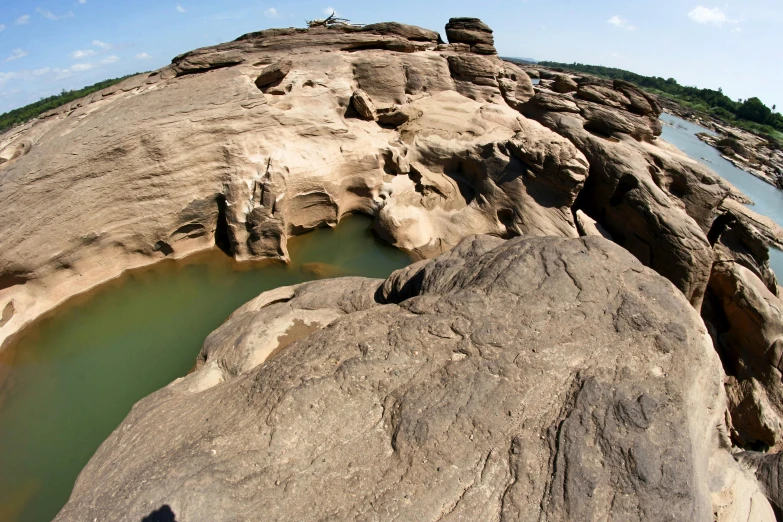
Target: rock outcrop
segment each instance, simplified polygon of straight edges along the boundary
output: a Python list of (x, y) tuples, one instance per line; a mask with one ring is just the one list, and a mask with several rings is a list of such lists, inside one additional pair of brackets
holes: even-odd
[[(779, 448), (783, 434), (780, 294), (766, 248), (782, 244), (783, 231), (736, 204), (737, 192), (708, 169), (661, 140), (660, 101), (629, 83), (534, 69), (542, 82), (535, 88), (523, 67), (498, 58), (491, 29), (475, 18), (454, 18), (446, 27), (447, 44), (433, 31), (396, 23), (263, 31), (178, 56), (167, 68), (139, 75), (0, 135), (0, 343), (63, 300), (132, 268), (216, 246), (239, 260), (288, 258), (288, 237), (337, 222), (350, 212), (372, 215), (379, 236), (425, 259), (384, 282), (350, 279), (276, 290), (246, 305), (206, 341), (196, 373), (141, 402), (86, 469), (61, 520), (110, 517), (106, 509), (141, 517), (167, 506), (193, 520), (266, 513), (269, 518), (427, 518), (668, 519), (773, 520), (754, 476), (725, 450), (732, 444), (745, 449)], [(315, 490), (329, 492), (318, 504), (300, 500)]]
[(451, 18), (446, 26), (446, 34), (450, 44), (466, 45), (471, 52), (482, 54), (497, 54), (494, 43), (493, 31), (484, 23), (479, 18)]
[(579, 86), (575, 93), (565, 95), (558, 85), (564, 82), (564, 76), (558, 75), (551, 87), (561, 94), (543, 88), (520, 109), (524, 114), (566, 137), (584, 154), (590, 164), (588, 180), (579, 195), (576, 206), (603, 226), (618, 243), (677, 285), (696, 307), (700, 306), (709, 278), (714, 254), (705, 234), (719, 213), (718, 207), (729, 195), (730, 189), (707, 169), (656, 142), (661, 129), (657, 119), (661, 108), (652, 98), (626, 83), (606, 84), (585, 83)]
[(375, 216), (378, 232), (392, 243), (425, 256), (435, 256), (471, 234), (578, 236), (570, 207), (587, 174), (587, 160), (571, 143), (514, 110), (533, 95), (532, 83), (524, 71), (488, 53), (492, 32), (478, 20), (454, 19), (449, 33), (456, 43), (444, 46), (436, 32), (396, 23), (310, 29), (274, 29), (246, 35), (236, 41), (183, 54), (161, 71), (140, 75), (54, 111), (0, 136), (0, 200), (0, 310), (13, 303), (0, 328), (0, 343), (55, 305), (128, 269), (218, 246), (237, 259), (287, 259), (286, 238), (320, 226), (334, 226), (344, 214), (359, 212)]
[[(440, 257), (396, 272), (388, 280), (342, 279), (307, 284), (263, 294), (240, 310), (206, 343), (199, 370), (140, 402), (82, 472), (71, 499), (57, 521), (140, 519), (167, 506), (180, 520), (310, 520), (319, 519), (492, 520), (545, 519), (552, 520), (712, 520), (715, 501), (723, 514), (752, 509), (737, 494), (737, 484), (753, 484), (720, 446), (724, 403), (720, 364), (698, 314), (672, 285), (623, 250), (604, 239), (519, 238), (509, 241), (483, 236), (472, 238)], [(769, 505), (756, 489), (754, 516), (743, 520), (774, 520)], [(275, 322), (285, 316), (291, 335)], [(307, 328), (294, 329), (297, 318)]]

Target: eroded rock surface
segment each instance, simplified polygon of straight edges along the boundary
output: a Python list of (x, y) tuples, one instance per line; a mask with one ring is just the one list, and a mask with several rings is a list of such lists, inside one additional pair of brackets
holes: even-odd
[[(111, 507), (143, 518), (168, 501), (189, 520), (218, 520), (224, 516), (308, 519), (321, 517), (427, 519), (661, 519), (772, 520), (754, 477), (720, 447), (779, 448), (783, 434), (780, 289), (769, 265), (768, 245), (781, 245), (782, 230), (737, 204), (737, 190), (660, 138), (660, 101), (628, 83), (534, 69), (541, 82), (535, 89), (524, 67), (497, 58), (491, 29), (475, 18), (458, 18), (447, 25), (447, 45), (435, 31), (394, 23), (328, 28), (267, 30), (178, 56), (164, 69), (134, 77), (0, 135), (0, 342), (61, 301), (134, 267), (216, 246), (238, 259), (288, 259), (287, 239), (355, 212), (373, 215), (375, 231), (388, 242), (427, 258), (439, 256), (473, 234), (486, 234), (433, 261), (415, 264), (386, 281), (343, 280), (276, 290), (247, 304), (206, 341), (197, 372), (141, 402), (86, 469), (63, 519)], [(316, 506), (301, 499), (315, 490), (334, 493)], [(713, 340), (714, 351), (706, 350), (699, 309)], [(519, 236), (551, 236), (547, 240), (501, 241)], [(726, 368), (725, 399), (716, 352)], [(109, 468), (111, 459), (129, 463), (127, 469)], [(675, 287), (642, 268), (645, 264)], [(179, 421), (193, 429), (178, 432)]]
[[(480, 235), (435, 259), (399, 271), (387, 280), (342, 279), (302, 285), (265, 294), (239, 311), (207, 342), (199, 371), (140, 402), (82, 472), (70, 501), (56, 520), (139, 519), (167, 504), (182, 520), (309, 520), (329, 517), (344, 520), (539, 520), (712, 520), (713, 498), (730, 499), (733, 481), (711, 484), (710, 475), (733, 467), (721, 459), (719, 428), (725, 406), (719, 362), (697, 313), (674, 287), (621, 248), (603, 239), (521, 238), (507, 241)], [(232, 339), (249, 338), (256, 347), (281, 335), (267, 327), (270, 317), (291, 312), (320, 314), (328, 308), (337, 319), (306, 334), (265, 360)], [(315, 284), (322, 299), (308, 301)]]
[[(13, 300), (15, 313), (0, 326), (0, 343), (36, 317), (71, 296), (120, 274), (123, 270), (217, 246), (239, 260), (287, 257), (287, 237), (321, 226), (334, 225), (347, 213), (357, 212), (376, 216), (376, 229), (391, 242), (426, 257), (440, 254), (469, 234), (490, 233), (504, 238), (526, 233), (578, 237), (569, 205), (587, 175), (587, 162), (579, 151), (563, 138), (522, 116), (515, 108), (533, 95), (532, 84), (524, 71), (495, 57), (491, 32), (480, 20), (458, 19), (450, 24), (454, 45), (443, 45), (437, 32), (396, 23), (371, 24), (360, 28), (274, 29), (246, 35), (235, 41), (182, 54), (164, 69), (136, 77), (55, 110), (0, 137), (0, 310)], [(513, 155), (510, 143), (525, 141), (526, 153)], [(563, 175), (547, 181), (557, 161), (563, 161)]]

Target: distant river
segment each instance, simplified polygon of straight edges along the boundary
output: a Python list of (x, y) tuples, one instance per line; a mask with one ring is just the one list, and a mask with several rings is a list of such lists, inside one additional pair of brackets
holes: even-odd
[(334, 230), (321, 229), (288, 241), (293, 265), (243, 266), (216, 250), (184, 262), (164, 261), (151, 267), (132, 272), (86, 296), (76, 298), (26, 330), (18, 343), (0, 355), (0, 522), (48, 522), (57, 514), (70, 495), (75, 479), (102, 442), (119, 425), (135, 402), (182, 376), (193, 367), (205, 337), (241, 305), (266, 290), (319, 278), (352, 275), (383, 278), (412, 261), (406, 254), (374, 238), (370, 231), (371, 219), (351, 215)]
[[(722, 158), (719, 151), (698, 139), (697, 133), (707, 133), (715, 135), (712, 131), (683, 119), (669, 114), (662, 114), (660, 119), (664, 122), (662, 138), (666, 141), (676, 146), (690, 157), (704, 164), (736, 187), (751, 199), (756, 204), (748, 207), (758, 213), (767, 216), (783, 227), (783, 191), (736, 167), (728, 161)], [(771, 249), (770, 256), (770, 264), (780, 281), (783, 277), (783, 252), (776, 249)]]

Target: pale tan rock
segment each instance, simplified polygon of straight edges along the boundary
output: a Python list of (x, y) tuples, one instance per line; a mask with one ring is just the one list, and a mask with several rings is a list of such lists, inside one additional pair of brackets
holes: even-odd
[(362, 118), (369, 121), (373, 121), (377, 118), (375, 106), (367, 93), (359, 89), (353, 93), (351, 101), (354, 108)]
[(716, 451), (710, 461), (710, 486), (712, 497), (714, 522), (773, 522), (777, 520), (771, 504), (765, 496), (752, 473), (736, 462), (727, 451)]
[[(523, 174), (528, 170), (505, 146), (522, 132), (532, 150), (547, 151), (555, 142), (563, 150), (563, 139), (520, 115), (505, 98), (516, 104), (530, 93), (526, 73), (509, 70), (497, 56), (458, 53), (451, 47), (436, 52), (438, 34), (432, 31), (391, 23), (354, 28), (280, 29), (248, 34), (235, 41), (183, 54), (162, 70), (137, 76), (0, 135), (0, 254), (0, 310), (13, 301), (14, 314), (0, 327), (0, 342), (64, 300), (131, 269), (169, 257), (177, 258), (219, 245), (239, 260), (266, 258), (287, 259), (287, 237), (324, 225), (333, 225), (350, 212), (376, 216), (376, 228), (394, 244), (431, 256), (449, 248), (469, 234), (579, 236), (566, 204), (586, 175), (586, 161), (573, 146), (565, 156), (582, 170), (563, 186)], [(383, 125), (351, 116), (357, 92), (364, 92), (376, 111), (385, 115)], [(520, 174), (515, 180), (501, 183), (503, 168)], [(498, 86), (499, 75), (511, 81), (504, 95)], [(566, 203), (549, 206), (549, 197)]]

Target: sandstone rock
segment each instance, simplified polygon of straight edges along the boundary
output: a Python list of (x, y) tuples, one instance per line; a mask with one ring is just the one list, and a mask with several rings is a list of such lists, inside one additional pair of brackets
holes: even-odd
[(614, 89), (625, 95), (628, 99), (630, 103), (630, 109), (638, 114), (647, 116), (651, 114), (660, 115), (662, 110), (656, 99), (650, 95), (641, 90), (631, 83), (621, 80), (614, 80), (613, 84)]
[(732, 424), (732, 435), (738, 445), (746, 447), (771, 447), (778, 443), (783, 435), (783, 387), (781, 359), (783, 355), (783, 304), (754, 273), (740, 264), (729, 260), (719, 260), (712, 269), (703, 315), (712, 331), (717, 351), (721, 356), (729, 378), (727, 385)]
[(256, 79), (255, 84), (260, 90), (270, 85), (283, 79), (290, 71), (293, 64), (290, 60), (285, 60), (277, 62), (266, 67)]
[(778, 518), (783, 515), (783, 457), (782, 453), (766, 454), (755, 452), (743, 452), (737, 455), (738, 460), (754, 472), (762, 490), (772, 505)]
[(446, 26), (446, 34), (450, 43), (462, 43), (470, 45), (472, 51), (482, 54), (497, 54), (494, 45), (494, 40), (491, 29), (477, 18), (451, 18)]
[(380, 23), (370, 24), (361, 27), (358, 31), (369, 33), (375, 33), (385, 35), (392, 35), (399, 36), (407, 40), (414, 42), (419, 42), (436, 43), (439, 39), (439, 35), (437, 32), (410, 25), (393, 22), (384, 22)]
[(575, 212), (575, 221), (581, 236), (590, 236), (603, 237), (609, 240), (612, 240), (611, 234), (602, 227), (599, 223), (588, 216), (581, 210)]
[(555, 92), (563, 94), (577, 91), (578, 86), (576, 82), (570, 77), (565, 75), (560, 74), (555, 76), (554, 81), (552, 88)]
[[(335, 225), (346, 213), (359, 212), (376, 217), (376, 228), (394, 244), (433, 256), (457, 244), (464, 236), (484, 232), (508, 238), (521, 233), (578, 237), (570, 208), (550, 205), (548, 200), (570, 201), (572, 189), (528, 176), (530, 169), (504, 147), (519, 131), (528, 130), (540, 141), (528, 145), (539, 151), (563, 140), (552, 132), (526, 121), (514, 108), (533, 93), (528, 76), (495, 57), (448, 49), (437, 51), (438, 33), (390, 22), (361, 27), (268, 30), (246, 35), (235, 41), (182, 54), (161, 71), (139, 75), (0, 136), (0, 274), (0, 308), (13, 300), (15, 312), (0, 329), (0, 344), (32, 320), (64, 300), (131, 269), (169, 257), (177, 258), (218, 245), (238, 260), (269, 258), (287, 260), (287, 238), (323, 225)], [(383, 117), (380, 125), (351, 115), (372, 116), (370, 102)]]
[(402, 107), (393, 106), (393, 107), (379, 113), (377, 117), (379, 124), (396, 128), (408, 122), (408, 121), (417, 119), (422, 115), (421, 111), (411, 106), (407, 105)]
[[(719, 364), (698, 316), (677, 291), (619, 247), (599, 238), (568, 240), (550, 238), (502, 240), (476, 236), (436, 260), (399, 272), (383, 285), (373, 301), (370, 289), (382, 282), (356, 279), (319, 282), (263, 295), (236, 314), (212, 339), (224, 348), (206, 351), (198, 371), (141, 401), (99, 450), (80, 476), (70, 500), (56, 520), (138, 520), (167, 506), (178, 520), (312, 519), (442, 520), (445, 514), (457, 520), (579, 519), (712, 520), (714, 488), (710, 482), (711, 467), (721, 466), (718, 428), (724, 408)], [(328, 307), (339, 319), (302, 335), (265, 360), (244, 346), (282, 343), (278, 328), (260, 319), (286, 314), (291, 310), (319, 314)], [(304, 302), (315, 283), (325, 298)], [(246, 363), (230, 363), (233, 372), (225, 373), (220, 362), (235, 359)], [(243, 335), (241, 343), (232, 356), (230, 346)]]
[(767, 521), (771, 522), (777, 520), (774, 507), (765, 495), (764, 488), (759, 485), (752, 472), (748, 471), (745, 466), (736, 462), (728, 452), (718, 452), (711, 461), (711, 478), (710, 483), (713, 505), (713, 514), (715, 522), (753, 521), (758, 522)]
[(780, 237), (774, 230), (763, 226), (769, 221), (757, 215), (744, 206), (727, 198), (720, 207), (722, 214), (714, 221), (709, 234), (709, 238), (716, 252), (716, 262), (730, 262), (737, 263), (749, 270), (762, 281), (770, 292), (779, 297), (777, 279), (769, 264), (769, 254), (768, 245), (778, 246), (779, 242), (770, 240)]
[(567, 97), (550, 93), (543, 91), (538, 91), (529, 101), (530, 105), (540, 110), (546, 111), (579, 113), (580, 109), (574, 101)]
[(642, 118), (625, 111), (611, 109), (605, 106), (594, 103), (581, 101), (577, 103), (586, 121), (585, 128), (589, 130), (605, 136), (611, 137), (616, 133), (628, 134), (638, 140), (651, 141), (654, 137), (654, 132), (647, 119)]
[(483, 85), (497, 86), (496, 78), (499, 72), (497, 64), (486, 58), (475, 55), (454, 55), (447, 58), (452, 75), (459, 79)]
[(195, 50), (176, 57), (172, 60), (172, 67), (176, 76), (204, 72), (210, 70), (238, 65), (244, 62), (244, 57), (241, 49), (224, 44), (223, 46), (218, 46), (214, 48), (207, 48)]
[(353, 93), (351, 101), (352, 105), (359, 115), (362, 118), (369, 121), (373, 121), (377, 118), (375, 106), (369, 96), (363, 90), (358, 90)]
[(502, 73), (502, 78), (497, 81), (504, 99), (513, 108), (518, 109), (521, 104), (527, 102), (535, 93), (532, 81), (525, 71), (513, 64), (505, 63)]
[[(705, 232), (684, 209), (686, 205), (664, 193), (650, 173), (650, 166), (656, 165), (650, 154), (651, 149), (658, 156), (669, 156), (671, 162), (677, 158), (654, 146), (638, 142), (629, 136), (609, 139), (586, 130), (586, 121), (578, 115), (562, 112), (544, 111), (527, 103), (524, 108), (525, 114), (537, 119), (549, 128), (568, 138), (586, 157), (590, 165), (590, 173), (576, 203), (576, 208), (582, 210), (605, 228), (617, 243), (631, 251), (637, 258), (669, 279), (699, 308), (708, 282), (713, 260), (713, 253)], [(715, 202), (711, 212), (716, 216), (719, 202)]]
[[(720, 207), (732, 191), (715, 174), (656, 138), (660, 131), (656, 112), (643, 116), (609, 105), (578, 99), (575, 107), (569, 97), (538, 89), (537, 94), (527, 103), (520, 106), (520, 112), (571, 140), (590, 162), (590, 175), (577, 201), (576, 210), (581, 210), (604, 227), (616, 241), (630, 250), (641, 260), (674, 282), (698, 308), (706, 288), (713, 260), (713, 253), (707, 237), (715, 220), (721, 213)], [(583, 82), (582, 89), (589, 87), (599, 92), (606, 92), (607, 87), (602, 83)], [(627, 201), (621, 194), (636, 194)], [(653, 111), (654, 99), (650, 97), (649, 104)], [(617, 87), (633, 92), (620, 83)], [(612, 100), (608, 94), (600, 100)], [(644, 185), (645, 190), (635, 191)]]
[(629, 107), (631, 103), (627, 96), (620, 92), (604, 86), (588, 84), (589, 85), (580, 85), (575, 95), (582, 99), (603, 105), (623, 110)]

